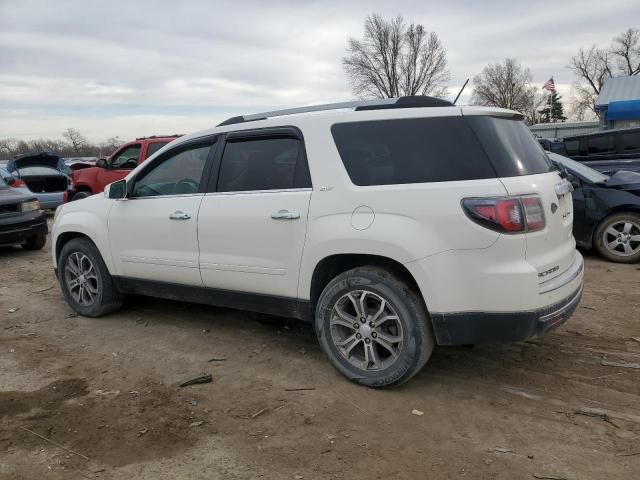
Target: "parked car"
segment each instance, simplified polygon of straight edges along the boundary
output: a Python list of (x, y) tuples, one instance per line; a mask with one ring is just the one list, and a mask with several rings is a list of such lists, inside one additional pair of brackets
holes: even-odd
[(15, 244), (21, 244), (25, 249), (30, 250), (43, 249), (48, 231), (46, 217), (36, 197), (30, 192), (16, 188), (10, 188), (3, 176), (0, 176), (0, 245)]
[(627, 128), (625, 129), (606, 130), (599, 132), (566, 137), (561, 140), (555, 139), (540, 139), (539, 141), (545, 150), (571, 158), (605, 174), (610, 175), (620, 170), (640, 172), (640, 128)]
[(6, 169), (17, 181), (18, 185), (24, 183), (27, 187), (38, 199), (42, 209), (54, 209), (65, 202), (68, 192), (74, 187), (69, 176), (70, 171), (59, 156), (48, 152), (34, 152), (21, 155), (7, 162)]
[(110, 183), (124, 178), (135, 168), (167, 144), (180, 136), (172, 135), (170, 136), (155, 136), (138, 138), (134, 141), (123, 144), (106, 159), (99, 159), (94, 166), (88, 166), (77, 164), (72, 174), (72, 179), (75, 187), (69, 196), (69, 200), (75, 201), (103, 191), (105, 186)]
[(322, 349), (339, 372), (355, 382), (377, 388), (402, 383), (421, 370), (436, 345), (457, 345), (496, 341), (518, 341), (541, 335), (563, 323), (574, 311), (582, 295), (583, 261), (572, 235), (571, 184), (559, 176), (516, 112), (486, 107), (457, 107), (446, 101), (425, 97), (402, 97), (322, 106), (235, 117), (209, 130), (182, 137), (98, 195), (65, 205), (56, 213), (52, 242), (54, 264), (65, 300), (82, 316), (101, 316), (120, 308), (124, 293), (138, 293), (312, 320)]
[(640, 261), (640, 173), (625, 171), (619, 171), (609, 177), (585, 165), (565, 157), (549, 152), (549, 158), (561, 169), (566, 169), (569, 173), (569, 178), (575, 189), (573, 193), (574, 215), (573, 233), (578, 245), (587, 248), (594, 248), (604, 257), (612, 261), (622, 263), (632, 263)]

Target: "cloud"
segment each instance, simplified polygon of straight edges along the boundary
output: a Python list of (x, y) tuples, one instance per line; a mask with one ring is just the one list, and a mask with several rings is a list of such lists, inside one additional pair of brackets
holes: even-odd
[[(489, 3), (470, 1), (434, 2), (411, 0), (393, 2), (381, 1), (218, 1), (195, 0), (184, 2), (157, 0), (97, 2), (73, 0), (62, 2), (27, 0), (0, 0), (0, 135), (27, 138), (38, 136), (59, 136), (66, 127), (75, 127), (95, 141), (119, 134), (122, 139), (151, 133), (182, 132), (209, 127), (227, 116), (276, 108), (344, 100), (352, 97), (340, 63), (348, 37), (361, 35), (364, 17), (375, 10), (386, 16), (403, 14), (407, 20), (424, 24), (427, 29), (437, 32), (447, 48), (452, 76), (450, 95), (455, 95), (466, 78), (475, 76), (486, 64), (514, 57), (531, 70), (540, 87), (552, 74), (558, 84), (569, 86), (574, 79), (565, 66), (580, 46), (608, 45), (613, 37), (627, 27), (640, 24), (640, 12), (634, 0), (609, 0), (605, 9), (600, 1), (561, 2), (542, 0), (533, 3), (498, 0)], [(460, 100), (466, 102), (471, 92), (470, 84)]]

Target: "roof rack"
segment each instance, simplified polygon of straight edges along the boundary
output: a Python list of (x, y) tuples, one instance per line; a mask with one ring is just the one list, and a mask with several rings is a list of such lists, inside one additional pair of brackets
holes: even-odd
[(357, 111), (385, 109), (408, 108), (437, 107), (450, 107), (455, 105), (451, 102), (438, 98), (426, 96), (406, 96), (400, 97), (335, 103), (302, 107), (232, 117), (217, 125), (222, 126), (254, 121), (263, 120), (268, 118), (282, 116), (304, 113), (342, 109), (353, 109)]
[(149, 139), (162, 138), (177, 138), (183, 136), (183, 134), (173, 134), (171, 135), (155, 135), (144, 137), (140, 137), (136, 138), (136, 141)]

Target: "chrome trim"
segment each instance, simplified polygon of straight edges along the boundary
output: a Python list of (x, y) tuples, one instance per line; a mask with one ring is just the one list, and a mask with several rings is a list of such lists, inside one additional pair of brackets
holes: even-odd
[(564, 181), (555, 185), (555, 192), (558, 196), (563, 195), (570, 193), (574, 191), (574, 187), (573, 186), (569, 181), (565, 180)]
[(204, 195), (206, 196), (236, 195), (258, 194), (275, 193), (300, 192), (312, 192), (314, 189), (307, 187), (303, 188), (282, 189), (268, 190), (253, 190), (243, 191), (221, 192), (209, 192)]
[(537, 321), (545, 322), (554, 317), (562, 313), (567, 310), (570, 310), (581, 298), (581, 296), (584, 286), (582, 283), (579, 288), (575, 293), (569, 302), (568, 302), (556, 310), (552, 312), (540, 317)]
[(539, 295), (545, 294), (561, 288), (565, 286), (571, 282), (583, 272), (584, 265), (584, 261), (581, 255), (576, 252), (576, 259), (568, 269), (560, 275), (546, 281), (539, 283), (540, 290)]

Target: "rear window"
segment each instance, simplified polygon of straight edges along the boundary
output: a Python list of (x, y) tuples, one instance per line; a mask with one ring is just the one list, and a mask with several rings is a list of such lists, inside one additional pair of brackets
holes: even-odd
[(550, 171), (551, 165), (544, 151), (523, 122), (516, 120), (485, 116), (467, 116), (465, 118), (477, 136), (482, 146), (494, 165), (499, 177), (511, 177), (544, 173)]
[(436, 182), (496, 178), (496, 172), (479, 145), (477, 140), (463, 117), (441, 117), (435, 118), (400, 119), (343, 123), (333, 125), (331, 131), (339, 153), (352, 182), (361, 186)]

